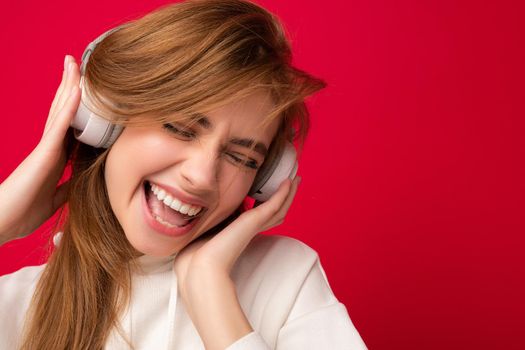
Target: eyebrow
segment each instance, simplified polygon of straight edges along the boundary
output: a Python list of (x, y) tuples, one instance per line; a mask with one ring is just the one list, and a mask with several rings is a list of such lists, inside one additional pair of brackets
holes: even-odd
[[(262, 142), (258, 142), (252, 139), (242, 138), (232, 138), (229, 142), (235, 145), (247, 148), (252, 149), (261, 155), (266, 156), (268, 152), (267, 148)], [(213, 126), (208, 117), (203, 114), (197, 113), (192, 115), (191, 119), (205, 129), (210, 130), (214, 127)]]

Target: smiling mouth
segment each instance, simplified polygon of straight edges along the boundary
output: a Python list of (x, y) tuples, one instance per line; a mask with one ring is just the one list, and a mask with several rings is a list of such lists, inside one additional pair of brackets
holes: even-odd
[(146, 180), (143, 186), (145, 191), (146, 201), (155, 220), (169, 228), (178, 227), (183, 227), (187, 225), (203, 215), (206, 210), (206, 208), (186, 203), (178, 199), (167, 193), (162, 189)]

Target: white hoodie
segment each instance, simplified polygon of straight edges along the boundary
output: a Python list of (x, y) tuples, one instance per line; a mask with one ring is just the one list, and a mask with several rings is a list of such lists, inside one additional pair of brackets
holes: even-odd
[[(229, 346), (226, 350), (267, 350), (271, 349), (286, 350), (336, 350), (367, 349), (351, 321), (344, 305), (337, 300), (328, 283), (317, 254), (313, 249), (298, 240), (284, 236), (259, 234), (253, 239), (239, 258), (232, 270), (231, 277), (235, 284), (239, 301), (254, 331)], [(177, 277), (172, 267), (174, 256), (163, 258), (141, 256), (139, 261), (143, 271), (132, 275), (132, 289), (130, 305), (119, 321), (125, 334), (137, 350), (148, 349), (162, 349), (203, 350), (204, 346), (177, 293)], [(45, 265), (24, 268), (12, 274), (0, 277), (0, 349), (17, 349), (26, 312), (36, 284)], [(105, 348), (109, 350), (131, 349), (116, 329), (111, 333)]]

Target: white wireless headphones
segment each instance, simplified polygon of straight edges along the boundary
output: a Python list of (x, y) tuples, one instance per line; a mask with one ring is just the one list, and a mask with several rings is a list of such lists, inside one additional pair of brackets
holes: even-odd
[[(82, 62), (80, 68), (81, 77), (80, 84), (82, 95), (78, 109), (71, 125), (74, 129), (74, 135), (79, 141), (97, 148), (108, 148), (113, 144), (123, 130), (122, 126), (113, 124), (108, 120), (100, 116), (95, 110), (83, 86), (85, 68), (95, 47), (109, 35), (121, 27), (116, 27), (102, 34), (87, 46), (82, 56)], [(277, 155), (271, 164), (267, 164), (260, 169), (250, 190), (249, 195), (256, 200), (262, 202), (268, 200), (272, 194), (276, 192), (282, 182), (287, 178), (294, 179), (296, 175), (298, 167), (296, 152), (295, 148), (291, 142), (287, 142), (281, 153)]]

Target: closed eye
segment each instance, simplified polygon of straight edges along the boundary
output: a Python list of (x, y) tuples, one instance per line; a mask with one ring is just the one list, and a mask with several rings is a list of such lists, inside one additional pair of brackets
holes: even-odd
[(194, 131), (188, 129), (184, 129), (183, 127), (176, 126), (172, 124), (163, 124), (162, 127), (167, 130), (176, 134), (189, 138), (194, 138), (195, 136), (195, 132), (192, 132)]
[(240, 158), (230, 153), (227, 153), (228, 156), (235, 162), (240, 164), (244, 164), (247, 167), (255, 170), (259, 169), (259, 166), (255, 160), (251, 159), (247, 161), (243, 160)]
[[(176, 126), (172, 124), (167, 123), (162, 125), (164, 129), (181, 136), (185, 138), (192, 139), (196, 137), (196, 133), (190, 129), (185, 129), (184, 127)], [(243, 165), (248, 168), (256, 170), (259, 169), (259, 165), (256, 160), (249, 158), (249, 160), (244, 160), (231, 153), (225, 153), (231, 160), (237, 164)]]

